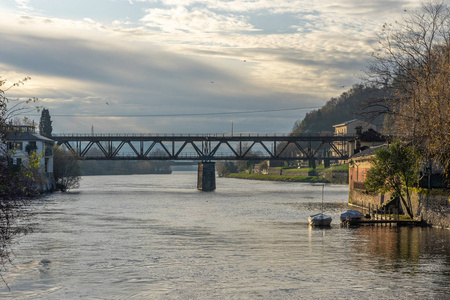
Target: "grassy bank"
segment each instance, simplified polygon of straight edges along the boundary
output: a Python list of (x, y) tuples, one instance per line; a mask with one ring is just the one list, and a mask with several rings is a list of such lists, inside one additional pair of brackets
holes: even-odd
[(255, 174), (237, 173), (233, 173), (225, 176), (225, 177), (230, 178), (234, 178), (254, 180), (276, 181), (291, 182), (301, 182), (322, 183), (320, 182), (326, 183), (330, 182), (324, 178), (317, 176), (301, 176), (279, 175), (273, 175)]
[(311, 168), (307, 168), (277, 167), (269, 169), (269, 174), (249, 174), (244, 172), (240, 173), (232, 173), (224, 176), (224, 177), (254, 180), (278, 181), (293, 182), (329, 183), (344, 184), (348, 184), (348, 164), (344, 165), (334, 166), (325, 169), (323, 165), (318, 166), (315, 169)]

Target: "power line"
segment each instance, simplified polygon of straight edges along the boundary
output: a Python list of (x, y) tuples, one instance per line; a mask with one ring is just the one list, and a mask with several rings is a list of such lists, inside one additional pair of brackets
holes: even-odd
[[(263, 113), (274, 112), (287, 111), (300, 110), (315, 109), (321, 107), (300, 107), (296, 108), (275, 109), (263, 110), (240, 111), (230, 112), (223, 112), (201, 113), (195, 113), (173, 114), (133, 114), (129, 115), (119, 114), (99, 115), (93, 114), (51, 114), (52, 117), (75, 117), (82, 118), (86, 117), (95, 118), (108, 118), (115, 117), (128, 118), (151, 117), (178, 117), (201, 116), (225, 115), (246, 114)], [(30, 114), (30, 116), (41, 116), (36, 114)]]

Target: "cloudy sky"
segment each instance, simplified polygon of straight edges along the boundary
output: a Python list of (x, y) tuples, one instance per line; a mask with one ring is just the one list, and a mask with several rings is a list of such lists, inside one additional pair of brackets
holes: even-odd
[(276, 0), (52, 0), (2, 0), (0, 4), (0, 76), (11, 83), (25, 75), (33, 78), (22, 87), (9, 90), (8, 97), (39, 97), (38, 104), (49, 109), (52, 116), (54, 133), (90, 132), (93, 126), (96, 133), (130, 132), (143, 133), (229, 133), (233, 122), (234, 132), (289, 133), (296, 121), (300, 119), (312, 108), (321, 106), (332, 97), (336, 97), (359, 81), (357, 77), (367, 64), (372, 46), (383, 23), (400, 20), (404, 10), (413, 10), (421, 4), (418, 0)]

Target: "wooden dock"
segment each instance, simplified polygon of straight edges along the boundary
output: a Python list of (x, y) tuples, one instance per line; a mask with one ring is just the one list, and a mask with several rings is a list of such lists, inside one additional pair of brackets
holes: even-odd
[(395, 226), (399, 227), (403, 226), (418, 227), (424, 227), (428, 225), (421, 221), (413, 220), (404, 218), (404, 216), (400, 215), (399, 209), (394, 207), (377, 207), (373, 205), (369, 204), (368, 206), (357, 206), (359, 211), (365, 212), (365, 218), (357, 220), (346, 220), (342, 221), (341, 226), (347, 227), (370, 226)]
[(381, 219), (377, 220), (365, 219), (361, 219), (359, 220), (346, 220), (342, 222), (342, 226), (348, 227), (369, 226), (389, 226), (389, 227), (393, 226), (402, 227), (400, 226), (421, 227), (426, 226), (423, 222), (414, 220), (397, 220), (399, 219), (393, 220), (386, 219), (384, 220)]

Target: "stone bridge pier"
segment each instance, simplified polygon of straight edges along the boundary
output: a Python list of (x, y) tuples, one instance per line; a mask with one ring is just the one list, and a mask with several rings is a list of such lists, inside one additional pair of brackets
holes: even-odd
[(198, 190), (207, 191), (214, 191), (216, 188), (215, 166), (215, 162), (199, 162), (198, 165), (198, 177), (197, 188)]

